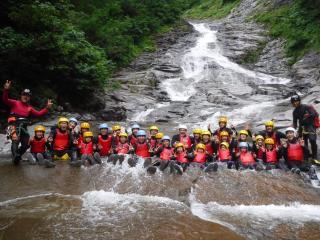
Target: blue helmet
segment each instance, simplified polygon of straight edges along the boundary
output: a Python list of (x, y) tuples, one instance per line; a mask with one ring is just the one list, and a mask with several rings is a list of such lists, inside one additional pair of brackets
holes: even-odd
[(77, 124), (76, 125), (78, 124), (78, 120), (76, 118), (72, 117), (69, 119), (69, 122), (73, 122)]
[(248, 148), (249, 147), (247, 142), (240, 142), (239, 147), (240, 148)]
[(103, 123), (99, 125), (99, 129), (109, 129), (108, 124), (107, 123)]
[(131, 129), (140, 129), (140, 126), (137, 124), (133, 124), (131, 127)]
[(137, 136), (146, 136), (146, 132), (144, 130), (140, 130), (137, 132)]
[(165, 135), (162, 139), (162, 141), (166, 140), (170, 141), (171, 140), (169, 136)]

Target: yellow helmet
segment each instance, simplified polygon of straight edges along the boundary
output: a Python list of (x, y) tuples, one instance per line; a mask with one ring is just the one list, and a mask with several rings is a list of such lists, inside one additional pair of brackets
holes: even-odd
[(40, 131), (45, 132), (46, 128), (44, 126), (40, 125), (39, 125), (34, 128), (34, 132)]
[(226, 146), (224, 147), (229, 148), (229, 143), (225, 142), (223, 142), (219, 145)]
[(256, 141), (260, 140), (264, 140), (264, 137), (262, 135), (258, 135), (255, 137)]
[(162, 139), (164, 135), (164, 134), (160, 132), (156, 134), (155, 137), (157, 139)]
[(202, 134), (202, 129), (197, 128), (193, 130), (193, 134)]
[(93, 137), (93, 133), (90, 131), (86, 131), (88, 132), (83, 133), (83, 137), (85, 138), (89, 137)]
[(121, 130), (121, 126), (117, 124), (117, 125), (112, 126), (112, 131), (116, 131)]
[(220, 137), (225, 136), (229, 136), (229, 133), (226, 131), (221, 131), (220, 133)]
[(274, 139), (270, 138), (266, 138), (268, 139), (265, 139), (265, 144), (274, 145), (275, 144)]
[(184, 144), (180, 142), (179, 142), (175, 144), (175, 149), (179, 148), (180, 147), (184, 148)]
[(211, 136), (211, 132), (207, 130), (203, 130), (205, 131), (202, 131), (202, 137), (203, 135), (207, 135)]
[(149, 127), (149, 131), (154, 130), (159, 131), (159, 128), (157, 126), (153, 125)]
[(87, 122), (83, 122), (80, 124), (80, 128), (83, 129), (90, 129), (90, 124)]
[(275, 125), (273, 121), (269, 121), (265, 122), (265, 124), (266, 128), (268, 126), (270, 126), (274, 128)]
[(128, 134), (124, 132), (123, 132), (119, 134), (119, 137), (128, 137)]
[(226, 116), (222, 116), (220, 117), (218, 122), (220, 123), (221, 122), (227, 123), (228, 120)]
[(60, 124), (63, 122), (69, 123), (69, 120), (68, 119), (64, 117), (60, 117), (58, 120), (58, 127), (60, 127)]
[(204, 144), (200, 143), (196, 145), (196, 150), (201, 149), (206, 150), (206, 146)]
[(247, 130), (240, 130), (239, 133), (240, 136), (242, 134), (248, 136), (249, 135)]

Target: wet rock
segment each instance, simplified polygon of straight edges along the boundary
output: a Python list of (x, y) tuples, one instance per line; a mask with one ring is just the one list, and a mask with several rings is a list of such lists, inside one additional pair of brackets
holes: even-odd
[(181, 68), (178, 66), (171, 65), (167, 64), (160, 64), (162, 65), (158, 65), (153, 68), (156, 70), (158, 70), (164, 72), (175, 73), (179, 73), (181, 72)]
[(301, 85), (310, 84), (314, 85), (320, 82), (320, 54), (318, 53), (310, 53), (306, 55), (292, 66), (293, 75), (295, 80)]
[(118, 107), (114, 106), (116, 107), (111, 107), (100, 112), (98, 116), (105, 121), (122, 121), (126, 120), (126, 109), (123, 107)]

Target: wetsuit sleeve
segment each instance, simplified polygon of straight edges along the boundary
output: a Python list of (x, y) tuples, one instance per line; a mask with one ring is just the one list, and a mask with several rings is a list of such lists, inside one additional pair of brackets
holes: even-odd
[(192, 161), (195, 157), (194, 153), (190, 153), (188, 154), (187, 155), (187, 159), (190, 161)]
[(209, 155), (206, 156), (206, 161), (209, 162), (213, 162), (214, 160), (213, 156)]
[(11, 106), (15, 105), (17, 101), (9, 98), (9, 90), (5, 89), (3, 91), (2, 99), (5, 105), (10, 106)]
[(157, 151), (154, 152), (154, 154), (158, 156), (158, 154), (159, 156), (162, 151), (163, 151), (163, 147), (159, 147)]
[(279, 131), (277, 131), (277, 139), (286, 138), (286, 135), (283, 133)]
[(293, 127), (296, 129), (298, 125), (298, 123), (297, 125), (298, 119), (296, 115), (295, 110), (293, 112)]
[(31, 116), (38, 117), (39, 117), (43, 116), (48, 113), (48, 109), (46, 108), (41, 109), (43, 110), (38, 111), (31, 107), (30, 108), (30, 112)]
[(98, 137), (96, 136), (94, 137), (93, 138), (93, 142), (94, 144), (98, 144)]
[(267, 160), (266, 156), (266, 152), (263, 152), (263, 154), (262, 158), (263, 162), (266, 162), (266, 158)]

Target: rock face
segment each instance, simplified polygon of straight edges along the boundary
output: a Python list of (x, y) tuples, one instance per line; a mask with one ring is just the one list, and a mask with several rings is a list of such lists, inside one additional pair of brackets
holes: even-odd
[(159, 61), (168, 49), (185, 37), (193, 31), (192, 26), (186, 22), (183, 22), (176, 28), (156, 40), (157, 51), (153, 52), (144, 53), (141, 55), (127, 67), (116, 73), (111, 80), (119, 81), (121, 84), (121, 88), (113, 92), (105, 94), (105, 109), (97, 114), (97, 117), (109, 121), (118, 121), (125, 120), (129, 117), (132, 117), (132, 113), (138, 111), (136, 110), (144, 111), (147, 106), (153, 106), (159, 101), (164, 101), (168, 100), (166, 93), (159, 88), (159, 79), (154, 72), (160, 71), (169, 76), (179, 73), (181, 70), (179, 66), (176, 66), (169, 63)]
[[(240, 4), (223, 22), (220, 26), (218, 33), (218, 37), (226, 55), (234, 61), (241, 64), (248, 53), (255, 52), (259, 54), (256, 61), (245, 65), (252, 70), (280, 77), (291, 78), (292, 80), (288, 87), (292, 88), (291, 92), (301, 92), (305, 97), (305, 103), (317, 104), (317, 96), (319, 96), (319, 90), (318, 86), (320, 81), (320, 53), (310, 53), (306, 55), (298, 62), (291, 66), (288, 63), (289, 59), (287, 59), (284, 53), (284, 39), (271, 39), (267, 36), (267, 32), (263, 26), (249, 20), (256, 12), (265, 9), (272, 9), (293, 2), (290, 0), (268, 0), (264, 1), (250, 0), (243, 0)], [(320, 112), (320, 104), (315, 106)]]

